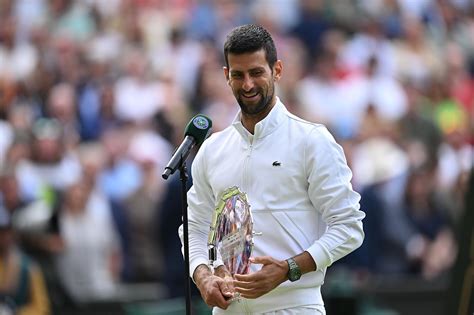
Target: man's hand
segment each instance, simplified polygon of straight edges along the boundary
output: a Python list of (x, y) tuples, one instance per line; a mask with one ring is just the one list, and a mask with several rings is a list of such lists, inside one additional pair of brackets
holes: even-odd
[(251, 262), (257, 264), (263, 264), (263, 267), (257, 272), (245, 275), (235, 274), (234, 286), (236, 292), (240, 293), (240, 297), (255, 299), (269, 292), (287, 280), (287, 275), (289, 268), (286, 261), (280, 261), (268, 256), (263, 256), (261, 257), (256, 257), (250, 258)]
[(194, 279), (203, 299), (207, 305), (211, 307), (216, 306), (222, 309), (227, 309), (231, 302), (234, 292), (232, 281), (232, 278), (227, 275), (227, 273), (220, 270), (216, 274), (218, 275), (213, 275), (207, 266), (201, 264), (196, 270), (194, 274)]

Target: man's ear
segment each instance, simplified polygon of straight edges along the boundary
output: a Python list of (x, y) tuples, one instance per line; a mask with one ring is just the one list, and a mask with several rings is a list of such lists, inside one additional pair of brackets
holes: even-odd
[(224, 74), (228, 85), (229, 83), (230, 85), (229, 78), (229, 69), (225, 66), (224, 65), (223, 70)]
[(274, 79), (277, 83), (280, 79), (282, 74), (283, 66), (281, 60), (277, 60), (274, 65), (273, 67)]

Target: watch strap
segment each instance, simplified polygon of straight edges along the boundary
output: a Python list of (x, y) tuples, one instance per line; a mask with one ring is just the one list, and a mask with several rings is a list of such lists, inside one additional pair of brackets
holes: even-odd
[(299, 280), (301, 276), (301, 271), (295, 260), (293, 258), (289, 258), (285, 261), (288, 263), (289, 269), (288, 274), (288, 278), (291, 282)]

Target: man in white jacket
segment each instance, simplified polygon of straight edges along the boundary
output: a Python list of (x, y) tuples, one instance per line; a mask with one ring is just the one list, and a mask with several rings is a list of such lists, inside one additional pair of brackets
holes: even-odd
[[(190, 272), (205, 302), (210, 306), (214, 306), (213, 314), (325, 314), (324, 304), (320, 290), (327, 266), (361, 246), (364, 236), (362, 226), (363, 212), (359, 210), (360, 195), (353, 191), (350, 181), (352, 174), (347, 165), (342, 149), (324, 126), (305, 121), (289, 113), (275, 93), (275, 84), (282, 76), (282, 62), (278, 60), (274, 43), (270, 34), (262, 27), (255, 25), (246, 25), (236, 28), (229, 34), (224, 46), (225, 61), (224, 74), (241, 109), (231, 126), (220, 132), (214, 134), (204, 142), (193, 163), (193, 186), (188, 193), (190, 264)], [(212, 271), (208, 264), (207, 240), (213, 212), (220, 194), (235, 185), (248, 195), (254, 222), (254, 231), (261, 232), (261, 236), (255, 237), (250, 272), (244, 275), (235, 274), (233, 281), (229, 281), (229, 273), (223, 265)], [(241, 298), (237, 301), (231, 298), (237, 293)]]

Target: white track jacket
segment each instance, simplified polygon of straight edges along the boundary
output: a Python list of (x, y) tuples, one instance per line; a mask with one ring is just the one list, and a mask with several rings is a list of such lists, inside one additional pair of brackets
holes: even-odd
[[(256, 125), (253, 136), (241, 125), (239, 113), (231, 126), (212, 135), (203, 143), (192, 165), (193, 185), (188, 194), (189, 244), (190, 252), (190, 275), (194, 274), (196, 267), (201, 264), (208, 264), (207, 240), (213, 212), (220, 194), (229, 187), (237, 186), (248, 195), (254, 222), (254, 231), (263, 235), (254, 237), (253, 256), (270, 256), (281, 261), (306, 251), (310, 253), (317, 266), (317, 270), (303, 275), (300, 280), (293, 282), (286, 281), (269, 293), (257, 299), (243, 299), (239, 302), (233, 302), (226, 312), (230, 314), (258, 313), (305, 305), (324, 305), (319, 288), (324, 282), (326, 268), (361, 245), (364, 237), (362, 221), (365, 215), (359, 208), (360, 195), (353, 191), (350, 181), (352, 176), (342, 149), (324, 126), (305, 121), (289, 113), (279, 99), (269, 115)], [(251, 265), (251, 271), (259, 270), (262, 265)]]

